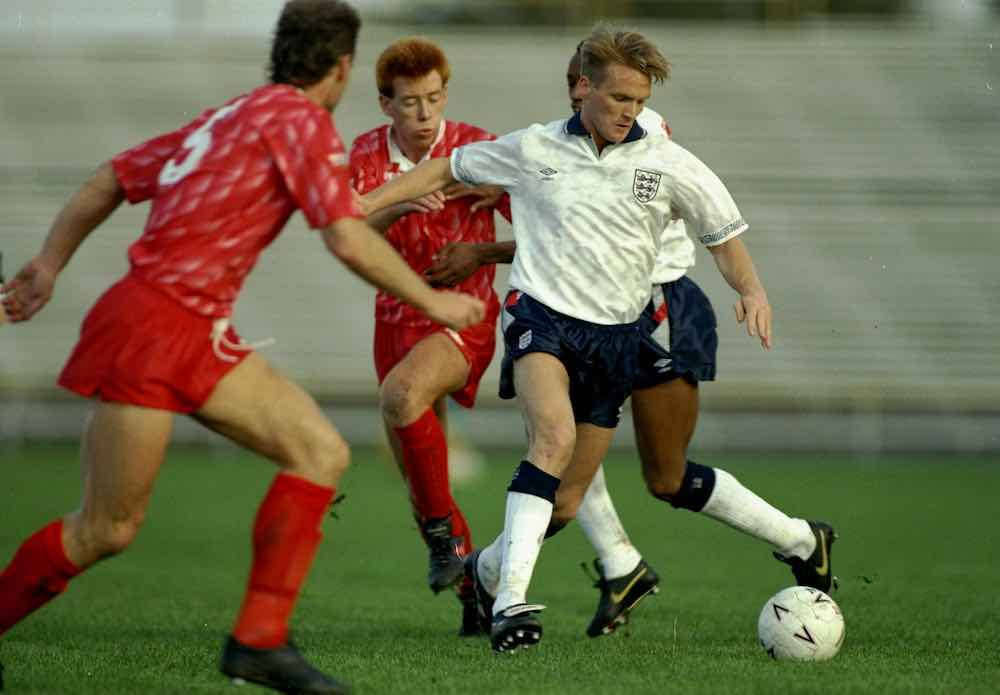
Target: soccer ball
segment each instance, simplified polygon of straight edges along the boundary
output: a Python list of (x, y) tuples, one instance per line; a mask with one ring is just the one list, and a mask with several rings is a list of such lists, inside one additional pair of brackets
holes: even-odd
[(839, 607), (830, 596), (814, 588), (802, 586), (794, 586), (782, 590), (768, 600), (761, 611), (758, 621), (758, 635), (761, 646), (774, 660), (809, 661), (821, 661), (830, 659), (838, 653), (845, 636), (845, 623)]

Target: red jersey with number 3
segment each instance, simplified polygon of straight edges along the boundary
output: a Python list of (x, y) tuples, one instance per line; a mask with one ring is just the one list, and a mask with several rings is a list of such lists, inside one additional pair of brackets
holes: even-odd
[[(469, 210), (477, 198), (466, 196), (448, 201), (443, 210), (432, 213), (409, 213), (390, 226), (384, 235), (388, 241), (416, 272), (423, 274), (432, 264), (436, 253), (449, 242), (490, 243), (495, 242), (494, 208), (480, 209), (473, 213)], [(390, 125), (383, 125), (359, 136), (351, 146), (350, 161), (352, 186), (361, 194), (369, 192), (413, 166), (390, 140)], [(494, 135), (480, 128), (460, 122), (444, 121), (438, 138), (427, 157), (449, 157), (454, 149), (467, 143), (495, 139)], [(378, 292), (374, 311), (376, 320), (399, 325), (418, 327), (432, 325), (432, 321), (414, 308), (383, 292)], [(492, 264), (481, 268), (453, 289), (474, 295), (489, 304), (498, 302), (493, 287), (495, 268)], [(505, 194), (495, 209), (510, 220), (509, 198)]]
[(240, 289), (262, 250), (274, 240), (296, 208), (301, 210), (311, 228), (323, 228), (340, 218), (361, 216), (352, 199), (346, 155), (329, 113), (291, 85), (266, 85), (207, 112), (183, 128), (145, 142), (114, 157), (111, 164), (130, 204), (153, 200), (143, 235), (129, 247), (131, 273), (167, 293), (187, 308), (203, 316), (221, 318), (230, 316)]

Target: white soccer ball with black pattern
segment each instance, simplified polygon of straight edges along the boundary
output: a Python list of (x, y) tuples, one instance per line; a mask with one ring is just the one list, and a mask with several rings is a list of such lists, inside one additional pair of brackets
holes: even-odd
[(758, 620), (758, 635), (761, 646), (774, 660), (809, 661), (821, 661), (830, 659), (838, 653), (845, 637), (845, 623), (839, 607), (833, 599), (825, 593), (811, 587), (795, 586), (781, 590), (765, 603)]

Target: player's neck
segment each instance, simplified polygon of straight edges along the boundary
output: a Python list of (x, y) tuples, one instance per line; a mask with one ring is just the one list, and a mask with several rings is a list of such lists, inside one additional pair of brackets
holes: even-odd
[(602, 137), (589, 118), (585, 110), (582, 110), (580, 115), (582, 124), (594, 143), (599, 156), (609, 143), (606, 139)]
[(401, 138), (395, 128), (390, 128), (390, 133), (395, 144), (403, 155), (413, 164), (419, 164), (432, 148), (432, 146), (424, 147), (410, 143)]

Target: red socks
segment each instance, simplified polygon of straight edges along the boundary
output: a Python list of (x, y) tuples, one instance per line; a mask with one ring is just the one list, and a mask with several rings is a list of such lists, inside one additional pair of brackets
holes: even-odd
[(451, 495), (448, 466), (448, 447), (445, 433), (438, 418), (432, 409), (428, 409), (414, 422), (407, 426), (393, 429), (400, 440), (403, 456), (403, 461), (412, 500), (416, 513), (422, 522), (451, 515), (452, 535), (464, 537), (464, 553), (472, 552), (471, 533), (464, 517)]
[[(270, 648), (283, 645), (287, 640), (288, 620), (301, 587), (309, 570), (321, 536), (319, 525), (333, 496), (333, 490), (290, 475), (278, 474), (262, 503), (256, 518), (253, 535), (254, 554), (247, 593), (234, 632), (236, 639), (251, 647)], [(0, 577), (0, 634), (65, 590), (69, 580), (81, 572), (66, 556), (61, 539), (63, 523), (60, 519), (41, 529), (24, 542)]]
[(4, 633), (23, 618), (63, 592), (71, 579), (81, 572), (66, 556), (61, 539), (63, 524), (62, 519), (49, 524), (27, 539), (18, 549), (10, 563), (0, 576), (0, 634)]
[(287, 642), (288, 621), (301, 587), (307, 575), (322, 535), (319, 529), (320, 523), (334, 495), (334, 490), (281, 472), (276, 476), (258, 511), (253, 532), (253, 558), (247, 592), (233, 634), (240, 643), (260, 649), (280, 647)]
[(451, 515), (451, 536), (461, 536), (464, 540), (462, 551), (467, 554), (472, 552), (472, 535), (463, 515), (451, 495), (451, 485), (448, 481), (448, 444), (443, 427), (431, 408), (416, 420), (405, 427), (393, 427), (403, 450), (403, 462), (414, 508), (420, 520), (437, 519)]
[(451, 495), (448, 474), (448, 453), (446, 437), (440, 422), (432, 409), (428, 409), (414, 422), (404, 427), (393, 428), (401, 443), (403, 460), (411, 495), (416, 511), (424, 520), (445, 517), (451, 512), (454, 505)]

